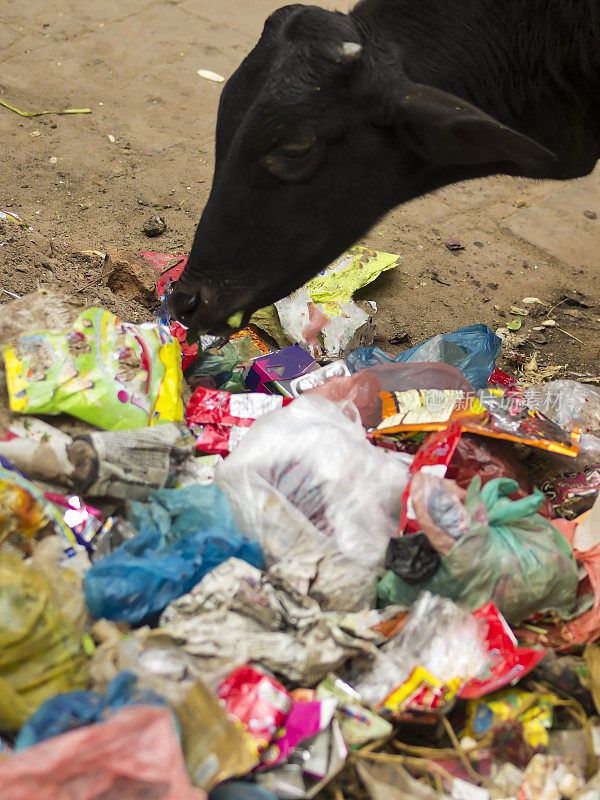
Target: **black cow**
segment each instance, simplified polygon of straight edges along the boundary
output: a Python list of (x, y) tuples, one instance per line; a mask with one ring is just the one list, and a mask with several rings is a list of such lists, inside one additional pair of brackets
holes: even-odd
[(306, 5), (288, 5), (269, 16), (259, 42), (224, 86), (217, 119), (216, 162), (212, 191), (197, 229), (188, 264), (171, 298), (172, 313), (193, 329), (221, 333), (247, 320), (251, 312), (276, 300), (303, 284), (354, 242), (388, 210), (405, 201), (455, 181), (500, 173), (538, 178), (567, 179), (589, 174), (600, 155), (600, 0), (363, 0), (348, 15)]

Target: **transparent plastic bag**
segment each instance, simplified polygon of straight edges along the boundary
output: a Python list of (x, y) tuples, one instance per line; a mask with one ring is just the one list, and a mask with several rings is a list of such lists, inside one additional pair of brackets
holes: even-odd
[(500, 340), (487, 325), (480, 324), (463, 327), (450, 334), (439, 334), (393, 358), (378, 348), (363, 348), (355, 351), (346, 358), (346, 362), (352, 371), (392, 361), (396, 363), (433, 362), (440, 362), (457, 367), (476, 391), (487, 386), (489, 376), (493, 372), (496, 359), (500, 350)]
[[(259, 529), (260, 520), (252, 520), (252, 485), (257, 475), (275, 488), (320, 531), (333, 538), (341, 552), (364, 564), (375, 566), (382, 564), (389, 537), (396, 531), (400, 512), (400, 496), (406, 485), (408, 470), (405, 458), (373, 447), (366, 438), (353, 406), (351, 419), (336, 405), (321, 398), (303, 396), (289, 406), (256, 421), (236, 450), (217, 469), (217, 482), (228, 494), (236, 513), (243, 513), (241, 524), (244, 530)], [(245, 515), (242, 506), (251, 506)]]
[(338, 405), (320, 397), (302, 396), (286, 407), (257, 420), (235, 450), (216, 470), (216, 482), (228, 495), (241, 530), (261, 542), (268, 564), (286, 558), (292, 568), (299, 567), (289, 554), (295, 550), (295, 558), (317, 561), (325, 555), (341, 557), (353, 574), (333, 576), (332, 593), (335, 585), (345, 581), (349, 587), (365, 569), (373, 579), (376, 569), (382, 566), (389, 539), (397, 529), (401, 510), (401, 496), (408, 479), (407, 457), (373, 447), (366, 438), (355, 407), (348, 403), (344, 408), (349, 416)]
[(371, 705), (381, 703), (389, 694), (406, 681), (415, 667), (421, 667), (441, 681), (447, 682), (457, 678), (468, 680), (484, 672), (488, 663), (483, 631), (477, 619), (468, 611), (458, 606), (450, 600), (425, 592), (414, 605), (402, 631), (381, 650), (374, 666), (355, 686), (363, 701)]
[[(458, 539), (441, 561), (440, 567), (431, 578), (417, 585), (410, 585), (389, 571), (379, 584), (378, 594), (382, 603), (413, 603), (420, 589), (451, 598), (473, 611), (492, 600), (509, 623), (517, 623), (535, 614), (553, 610), (566, 617), (574, 610), (578, 585), (577, 567), (572, 550), (564, 536), (545, 518), (536, 512), (544, 496), (537, 489), (533, 495), (514, 501), (507, 498), (519, 488), (517, 482), (507, 479), (492, 479), (481, 489), (479, 478), (474, 478), (467, 491), (464, 505), (471, 521), (470, 530)], [(483, 513), (482, 500), (487, 514), (487, 523)]]
[[(457, 540), (470, 531), (471, 520), (463, 503), (467, 492), (454, 482), (422, 472), (417, 472), (411, 482), (411, 499), (419, 525), (436, 551), (442, 555), (447, 555)], [(484, 510), (480, 522), (488, 521)]]
[(527, 405), (538, 410), (567, 430), (579, 429), (583, 432), (590, 433), (600, 433), (600, 389), (594, 386), (571, 380), (555, 380), (540, 386), (532, 386), (525, 390), (525, 401)]
[(350, 401), (354, 403), (359, 411), (363, 425), (368, 428), (377, 426), (382, 421), (382, 401), (379, 393), (383, 391), (404, 391), (412, 389), (454, 389), (472, 392), (472, 387), (461, 372), (455, 367), (438, 362), (401, 364), (389, 362), (361, 369), (349, 377), (332, 378), (322, 385), (311, 390), (307, 394), (322, 396), (335, 402)]

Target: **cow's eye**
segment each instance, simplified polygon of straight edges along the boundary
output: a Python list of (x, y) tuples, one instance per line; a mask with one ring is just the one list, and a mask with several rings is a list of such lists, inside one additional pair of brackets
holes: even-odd
[(277, 149), (277, 154), (280, 158), (292, 160), (301, 159), (299, 158), (306, 157), (313, 149), (316, 143), (311, 141), (312, 142), (295, 143), (282, 146)]
[(311, 176), (319, 164), (322, 147), (317, 139), (310, 139), (301, 141), (282, 144), (274, 148), (261, 159), (261, 163), (272, 175), (286, 182), (292, 182), (306, 180)]

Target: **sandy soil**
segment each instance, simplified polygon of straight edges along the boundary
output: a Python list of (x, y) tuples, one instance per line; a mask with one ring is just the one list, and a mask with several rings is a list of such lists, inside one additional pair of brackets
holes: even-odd
[[(124, 302), (106, 287), (100, 260), (78, 251), (131, 249), (186, 253), (210, 188), (216, 111), (221, 86), (195, 74), (202, 67), (228, 76), (257, 39), (266, 15), (280, 4), (273, 0), (158, 0), (146, 3), (136, 0), (5, 0), (0, 16), (0, 99), (24, 110), (90, 106), (92, 114), (23, 118), (0, 107), (0, 208), (19, 214), (34, 230), (0, 226), (0, 303), (43, 284), (72, 292), (82, 303), (103, 303), (132, 318), (148, 317), (148, 310)], [(398, 208), (379, 223), (364, 240), (373, 248), (402, 255), (401, 265), (364, 293), (379, 305), (377, 321), (383, 347), (395, 351), (435, 333), (482, 321), (495, 329), (514, 319), (510, 307), (522, 307), (525, 296), (541, 298), (506, 351), (512, 369), (535, 352), (540, 365), (566, 365), (563, 375), (596, 376), (600, 325), (600, 259), (571, 257), (572, 221), (559, 231), (561, 259), (553, 255), (538, 231), (513, 233), (506, 224), (520, 209), (539, 204), (562, 187), (504, 177), (456, 185)], [(598, 181), (583, 189), (585, 220), (580, 212), (583, 235), (600, 229)], [(157, 210), (167, 220), (167, 231), (158, 238), (147, 239), (141, 227)], [(557, 326), (532, 332), (567, 292), (572, 297), (550, 312)], [(452, 236), (466, 248), (452, 253), (443, 244)], [(348, 8), (351, 3), (337, 2), (329, 7)]]

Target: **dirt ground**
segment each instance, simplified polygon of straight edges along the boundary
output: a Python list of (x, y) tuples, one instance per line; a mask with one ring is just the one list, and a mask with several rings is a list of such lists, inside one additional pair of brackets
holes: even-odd
[[(229, 76), (259, 36), (265, 17), (280, 4), (275, 0), (154, 0), (27, 0), (5, 0), (0, 11), (0, 99), (23, 110), (91, 107), (92, 114), (24, 118), (0, 107), (0, 208), (20, 215), (34, 231), (0, 222), (0, 305), (40, 285), (67, 290), (84, 303), (103, 304), (134, 320), (149, 316), (148, 310), (122, 301), (106, 287), (98, 258), (78, 255), (81, 250), (107, 251), (125, 249), (186, 253), (210, 189), (216, 112), (221, 85), (197, 76), (199, 68)], [(500, 177), (452, 186), (398, 208), (378, 224), (364, 240), (370, 247), (401, 255), (401, 265), (364, 293), (378, 304), (377, 324), (383, 348), (395, 352), (434, 334), (468, 324), (482, 321), (496, 330), (519, 316), (511, 308), (530, 310), (518, 332), (505, 344), (503, 365), (514, 370), (535, 355), (539, 366), (564, 366), (563, 375), (594, 379), (600, 372), (600, 174), (568, 186)], [(145, 221), (158, 211), (169, 227), (159, 238), (148, 239), (141, 230)], [(451, 253), (444, 244), (448, 238), (458, 239), (465, 249)], [(557, 324), (535, 332), (549, 316)], [(352, 4), (341, 1), (326, 5), (344, 10)], [(523, 305), (525, 297), (538, 297), (543, 303)]]

